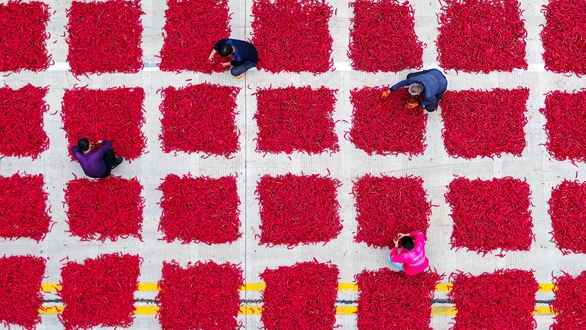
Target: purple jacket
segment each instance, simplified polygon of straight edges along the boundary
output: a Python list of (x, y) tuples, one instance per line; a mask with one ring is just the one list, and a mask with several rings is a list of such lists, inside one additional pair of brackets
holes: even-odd
[(80, 151), (78, 146), (74, 146), (71, 151), (73, 155), (79, 162), (85, 174), (90, 177), (94, 178), (105, 177), (108, 173), (107, 166), (103, 158), (106, 151), (111, 148), (112, 144), (109, 140), (103, 140), (103, 146), (99, 148), (88, 153), (84, 153)]

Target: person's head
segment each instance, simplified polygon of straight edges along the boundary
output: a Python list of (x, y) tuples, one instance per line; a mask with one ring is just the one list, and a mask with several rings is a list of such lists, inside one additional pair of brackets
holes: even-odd
[(413, 239), (409, 236), (404, 236), (400, 239), (400, 243), (401, 247), (407, 250), (413, 250), (414, 248), (414, 243)]
[(219, 55), (223, 57), (226, 57), (232, 54), (233, 53), (233, 49), (232, 46), (228, 45), (229, 44), (225, 44), (221, 46), (218, 52)]
[(79, 149), (81, 152), (85, 152), (89, 150), (90, 148), (90, 143), (88, 139), (87, 138), (83, 138), (79, 140), (77, 145)]
[(423, 85), (419, 83), (414, 83), (409, 86), (408, 90), (411, 95), (417, 95), (421, 94), (422, 91), (423, 93)]

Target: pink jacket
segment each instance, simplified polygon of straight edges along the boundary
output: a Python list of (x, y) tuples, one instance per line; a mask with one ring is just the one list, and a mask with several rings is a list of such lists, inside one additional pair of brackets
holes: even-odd
[(391, 251), (390, 256), (392, 261), (398, 263), (403, 263), (404, 272), (408, 275), (415, 275), (420, 273), (424, 271), (429, 265), (429, 261), (425, 254), (425, 239), (423, 234), (419, 231), (415, 231), (408, 234), (412, 237), (415, 236), (414, 243), (415, 246), (413, 250), (402, 249), (401, 253), (398, 253), (398, 248), (396, 247)]

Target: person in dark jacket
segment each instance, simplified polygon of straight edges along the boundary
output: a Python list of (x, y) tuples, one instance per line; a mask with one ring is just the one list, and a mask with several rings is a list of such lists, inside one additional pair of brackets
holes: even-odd
[(228, 63), (222, 63), (224, 67), (231, 65), (231, 74), (237, 78), (242, 78), (247, 70), (253, 67), (255, 67), (258, 62), (258, 53), (255, 47), (250, 43), (245, 41), (234, 39), (222, 39), (217, 42), (209, 56), (209, 61), (213, 63), (214, 56), (218, 54), (223, 57), (226, 57), (232, 55), (232, 61)]
[(382, 93), (381, 98), (387, 98), (391, 91), (394, 91), (402, 87), (408, 86), (410, 95), (415, 95), (424, 94), (424, 99), (415, 105), (415, 103), (410, 106), (414, 107), (420, 105), (424, 106), (429, 113), (435, 111), (443, 94), (447, 89), (447, 79), (438, 69), (431, 69), (418, 72), (411, 73), (407, 75), (407, 79), (401, 81), (390, 88)]
[(95, 178), (104, 178), (110, 175), (111, 171), (123, 162), (123, 157), (116, 157), (112, 149), (111, 150), (112, 144), (109, 140), (99, 140), (97, 144), (103, 144), (101, 147), (94, 150), (94, 144), (89, 142), (88, 138), (83, 138), (78, 141), (77, 146), (72, 147), (72, 154), (79, 162), (85, 174), (90, 177)]

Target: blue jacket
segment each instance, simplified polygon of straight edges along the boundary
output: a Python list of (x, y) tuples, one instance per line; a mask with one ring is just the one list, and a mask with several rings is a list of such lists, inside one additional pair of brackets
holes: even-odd
[(73, 155), (79, 162), (85, 174), (90, 177), (94, 178), (98, 178), (103, 177), (108, 173), (107, 166), (103, 158), (106, 151), (111, 148), (112, 144), (109, 140), (103, 140), (103, 145), (99, 148), (88, 153), (84, 153), (80, 151), (78, 146), (73, 146), (71, 150)]
[(418, 104), (423, 105), (430, 105), (436, 102), (436, 95), (445, 92), (447, 88), (447, 80), (443, 74), (439, 70), (435, 69), (430, 69), (427, 73), (418, 75), (404, 80), (394, 85), (390, 88), (392, 92), (399, 88), (410, 85), (414, 83), (418, 83), (422, 84), (424, 89), (423, 94), (425, 98)]
[(213, 48), (217, 51), (219, 51), (221, 46), (225, 44), (232, 46), (236, 49), (235, 53), (233, 55), (233, 61), (231, 61), (231, 65), (234, 66), (241, 65), (248, 61), (257, 64), (258, 62), (258, 53), (256, 49), (252, 44), (248, 42), (235, 39), (220, 39)]

